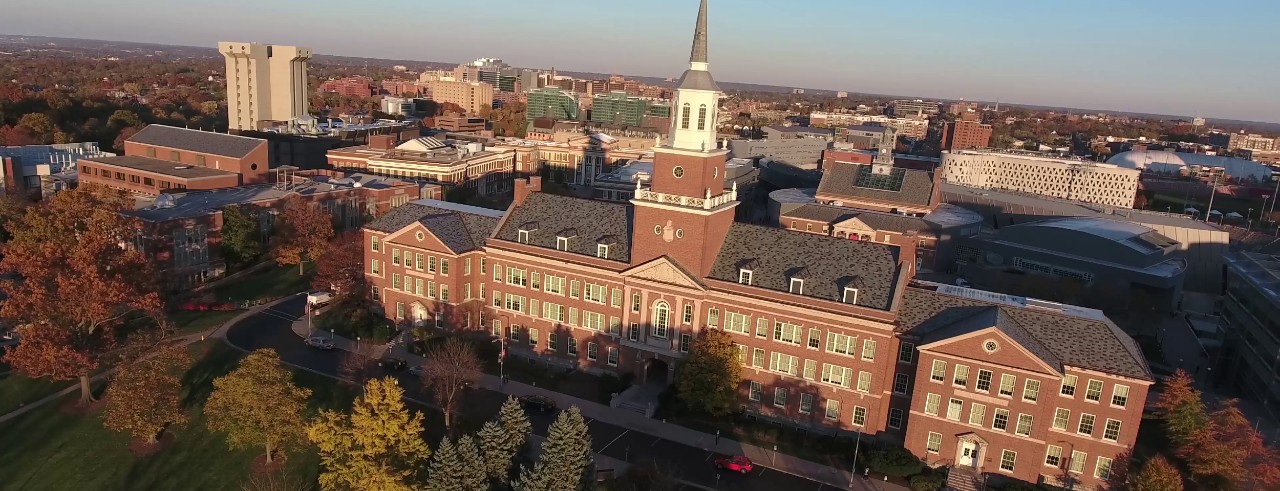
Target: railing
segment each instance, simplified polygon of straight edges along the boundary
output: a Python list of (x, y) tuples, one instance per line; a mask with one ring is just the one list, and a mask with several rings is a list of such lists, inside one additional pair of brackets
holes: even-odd
[(653, 202), (707, 210), (732, 202), (736, 200), (736, 184), (733, 190), (714, 196), (708, 196), (701, 198), (657, 192), (647, 189), (638, 189), (635, 195), (635, 199)]

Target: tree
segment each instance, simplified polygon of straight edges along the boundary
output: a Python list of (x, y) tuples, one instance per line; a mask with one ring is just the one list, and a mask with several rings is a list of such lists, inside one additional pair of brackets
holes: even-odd
[(104, 426), (111, 430), (126, 433), (149, 444), (156, 444), (159, 435), (167, 425), (182, 425), (188, 420), (182, 405), (182, 376), (192, 361), (183, 347), (168, 346), (160, 349), (154, 353), (119, 367), (106, 391), (106, 405), (104, 413)]
[(7, 297), (0, 309), (0, 315), (18, 325), (23, 342), (5, 352), (4, 360), (31, 378), (47, 377), (57, 380), (80, 379), (82, 404), (93, 400), (88, 376), (98, 367), (101, 358), (117, 345), (117, 331), (127, 316), (140, 311), (162, 324), (163, 316), (158, 276), (151, 262), (131, 246), (140, 232), (139, 221), (119, 213), (126, 201), (124, 194), (81, 188), (60, 193), (28, 210), (21, 220), (11, 224), (12, 239), (6, 244), (0, 264), (0, 273), (10, 278), (0, 283), (0, 291)]
[(1129, 484), (1128, 491), (1182, 491), (1183, 487), (1182, 476), (1175, 466), (1162, 455), (1157, 454), (1146, 462), (1138, 473)]
[(1163, 389), (1155, 403), (1154, 408), (1159, 416), (1164, 419), (1171, 439), (1176, 444), (1180, 446), (1186, 445), (1192, 435), (1203, 428), (1207, 421), (1206, 412), (1202, 401), (1200, 392), (1194, 388), (1194, 381), (1185, 371), (1177, 370), (1174, 375), (1163, 381)]
[(233, 372), (214, 380), (214, 388), (204, 408), (209, 430), (226, 433), (228, 446), (233, 449), (260, 446), (264, 448), (266, 462), (272, 462), (274, 453), (302, 441), (304, 425), (303, 415), (311, 390), (295, 386), (291, 372), (281, 366), (278, 355), (272, 349), (260, 349), (249, 354)]
[(0, 127), (0, 144), (12, 146), (17, 146), (34, 145), (39, 143), (37, 137), (28, 128), (21, 126), (4, 125)]
[(1191, 435), (1187, 443), (1178, 449), (1178, 453), (1197, 480), (1217, 484), (1221, 487), (1249, 488), (1261, 483), (1265, 489), (1280, 486), (1280, 459), (1274, 449), (1267, 447), (1262, 437), (1236, 405), (1235, 400), (1225, 400), (1210, 414), (1206, 425)]
[(426, 491), (464, 491), (477, 488), (464, 488), (463, 481), (464, 466), (454, 445), (447, 436), (441, 440), (432, 458), (430, 464)]
[(329, 242), (334, 236), (333, 225), (330, 215), (319, 207), (310, 204), (298, 197), (291, 197), (286, 200), (280, 214), (280, 220), (276, 229), (276, 260), (279, 265), (298, 264), (300, 276), (304, 273), (303, 261), (308, 259), (315, 260), (324, 255)]
[(350, 382), (364, 387), (372, 377), (374, 369), (368, 357), (356, 351), (344, 351), (338, 369), (339, 376)]
[(395, 379), (389, 378), (369, 380), (363, 394), (353, 404), (352, 414), (348, 415), (329, 410), (322, 411), (319, 416), (307, 429), (308, 438), (318, 446), (323, 468), (319, 481), (323, 490), (359, 490), (380, 491), (411, 490), (431, 452), (421, 435), (424, 429), (422, 414), (407, 409), (402, 400), (404, 392)]
[(41, 144), (53, 143), (53, 134), (58, 127), (49, 116), (43, 113), (26, 113), (17, 122), (18, 126), (28, 129)]
[(691, 407), (705, 411), (713, 416), (722, 416), (729, 413), (736, 407), (738, 396), (737, 392), (741, 381), (741, 369), (738, 359), (739, 351), (731, 336), (724, 331), (711, 329), (703, 331), (701, 336), (692, 345), (689, 357), (678, 373), (676, 380), (677, 393), (681, 400)]
[(479, 446), (474, 438), (469, 435), (464, 435), (457, 440), (455, 447), (462, 466), (462, 472), (460, 473), (461, 489), (466, 491), (475, 490), (482, 490), (488, 488), (487, 481), (486, 463), (481, 454)]
[(516, 485), (517, 489), (532, 491), (575, 491), (582, 488), (591, 459), (591, 439), (587, 431), (587, 427), (577, 407), (575, 406), (561, 412), (549, 428), (547, 438), (542, 445), (540, 459), (533, 469), (525, 468)]
[(19, 222), (25, 217), (28, 208), (32, 206), (31, 198), (26, 193), (6, 193), (0, 196), (0, 242), (6, 242), (13, 236), (9, 231)]
[(317, 290), (333, 291), (338, 298), (347, 298), (353, 295), (365, 297), (368, 287), (365, 279), (364, 262), (364, 245), (363, 236), (360, 231), (350, 231), (339, 236), (330, 243), (324, 254), (317, 263), (314, 277), (312, 281), (312, 287)]
[(221, 230), (221, 245), (223, 253), (231, 264), (237, 267), (243, 267), (251, 263), (261, 256), (263, 248), (258, 220), (246, 205), (234, 205), (222, 209), (223, 224)]
[(509, 476), (513, 460), (525, 445), (531, 430), (531, 425), (525, 411), (514, 397), (509, 397), (502, 406), (497, 419), (486, 423), (478, 433), (480, 449), (484, 459), (486, 471), (491, 480), (497, 483), (506, 483)]
[(481, 364), (473, 348), (467, 341), (457, 338), (449, 338), (443, 343), (431, 348), (425, 353), (422, 368), (422, 384), (431, 390), (435, 400), (442, 408), (446, 428), (451, 427), (451, 416), (459, 395), (467, 386), (475, 383), (481, 375)]
[(126, 141), (138, 132), (141, 131), (141, 127), (135, 126), (129, 126), (120, 130), (116, 137), (112, 140), (113, 144), (112, 148), (118, 152), (123, 153), (124, 149), (124, 142)]

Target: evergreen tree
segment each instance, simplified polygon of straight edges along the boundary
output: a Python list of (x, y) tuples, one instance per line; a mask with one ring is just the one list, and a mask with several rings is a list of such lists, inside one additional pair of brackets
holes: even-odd
[(461, 466), (459, 477), (463, 490), (482, 490), (488, 488), (488, 480), (486, 464), (475, 439), (468, 435), (464, 435), (457, 440), (455, 447)]
[(526, 443), (531, 429), (531, 425), (524, 410), (514, 397), (510, 397), (504, 402), (496, 421), (487, 422), (478, 433), (480, 450), (484, 458), (486, 474), (496, 483), (507, 483), (512, 463)]
[(519, 477), (516, 481), (511, 482), (511, 486), (514, 491), (550, 491), (553, 489), (550, 485), (549, 474), (545, 467), (545, 462), (540, 461), (531, 468), (523, 466)]
[(260, 228), (257, 218), (243, 205), (235, 205), (224, 208), (222, 212), (223, 222), (221, 233), (222, 240), (221, 245), (224, 254), (229, 262), (236, 267), (243, 267), (258, 259), (264, 250)]
[(687, 361), (681, 368), (676, 379), (677, 393), (681, 400), (690, 407), (702, 410), (716, 416), (726, 415), (736, 407), (738, 398), (738, 389), (741, 382), (741, 364), (738, 359), (739, 351), (732, 338), (728, 333), (720, 330), (704, 330), (701, 336), (694, 341)]
[[(561, 412), (549, 429), (547, 438), (542, 445), (539, 463), (532, 469), (525, 468), (521, 476), (520, 483), (530, 491), (542, 489), (549, 491), (575, 491), (582, 488), (591, 459), (591, 440), (584, 420), (576, 406)], [(540, 488), (533, 486), (546, 486)]]
[(348, 415), (326, 410), (307, 428), (307, 436), (318, 446), (323, 470), (319, 478), (321, 487), (326, 490), (340, 489), (354, 491), (407, 491), (415, 488), (414, 481), (421, 472), (421, 466), (431, 453), (422, 438), (423, 416), (406, 408), (403, 402), (403, 392), (395, 378), (369, 380), (362, 396), (354, 402), (352, 414)]
[(476, 488), (465, 488), (462, 476), (464, 472), (463, 465), (454, 443), (446, 436), (438, 445), (430, 463), (425, 491), (471, 491)]

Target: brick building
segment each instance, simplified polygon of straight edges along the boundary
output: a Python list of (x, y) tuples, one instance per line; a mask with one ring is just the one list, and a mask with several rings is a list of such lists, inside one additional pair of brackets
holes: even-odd
[(124, 142), (124, 156), (81, 159), (79, 163), (79, 179), (81, 183), (95, 184), (142, 194), (156, 194), (170, 190), (189, 190), (214, 189), (267, 182), (268, 169), (268, 146), (266, 141), (261, 139), (160, 125), (149, 125)]
[[(737, 189), (725, 188), (726, 150), (716, 149), (714, 125), (719, 89), (706, 67), (706, 1), (702, 2), (689, 69), (677, 83), (674, 122), (664, 146), (654, 147), (652, 178), (640, 183), (631, 202), (609, 202), (541, 192), (542, 176), (516, 181), (513, 204), (504, 212), (423, 200), (405, 205), (364, 227), (366, 276), (389, 319), (447, 329), (482, 330), (503, 341), (506, 355), (533, 358), (544, 364), (597, 373), (631, 373), (639, 383), (668, 385), (697, 337), (706, 329), (724, 329), (738, 342), (743, 379), (739, 389), (742, 410), (750, 415), (822, 433), (853, 434), (899, 442), (934, 466), (959, 465), (1033, 481), (1052, 471), (1034, 461), (1058, 448), (1085, 454), (1079, 488), (1096, 486), (1095, 468), (1132, 443), (1151, 376), (1135, 344), (1096, 311), (1019, 300), (956, 287), (910, 282), (916, 270), (916, 244), (892, 245), (734, 222)], [(974, 383), (986, 371), (1004, 388), (1007, 373), (1030, 400), (989, 397), (992, 419), (1006, 410), (1005, 431), (956, 425), (934, 415), (933, 360), (972, 366)], [(1053, 405), (1070, 407), (1069, 423), (1078, 423), (1084, 410), (1049, 397), (1069, 376), (1077, 402), (1089, 405), (1097, 437), (1051, 433)], [(1011, 470), (998, 468), (1005, 449), (1018, 453)], [(1064, 472), (1084, 459), (1059, 459), (1054, 465)], [(1121, 407), (1095, 408), (1103, 392)], [(652, 415), (652, 403), (626, 406)], [(1033, 422), (1017, 415), (1030, 413), (1039, 406)], [(979, 459), (961, 461), (976, 450)], [(995, 455), (995, 465), (981, 460)]]
[[(318, 88), (318, 93), (334, 93), (345, 96), (356, 97), (371, 97), (377, 93), (376, 89), (371, 78), (360, 76), (355, 76), (333, 80), (328, 80), (321, 83)], [(394, 93), (398, 96), (402, 93)]]
[(482, 108), (492, 107), (495, 91), (492, 85), (482, 82), (444, 81), (436, 80), (427, 83), (430, 98), (439, 103), (452, 103), (459, 106), (470, 115), (479, 115)]
[[(941, 149), (949, 151), (977, 148), (986, 148), (991, 146), (992, 126), (972, 119), (960, 119), (944, 124), (942, 132)], [(963, 113), (967, 115), (976, 113)]]
[(478, 194), (486, 196), (509, 192), (515, 164), (515, 153), (508, 149), (487, 147), (482, 143), (457, 142), (448, 144), (432, 137), (422, 137), (401, 141), (398, 135), (376, 135), (369, 138), (370, 144), (329, 150), (327, 154), (328, 164), (333, 168), (385, 176), (416, 179), (441, 185), (448, 188), (463, 187), (475, 189)]

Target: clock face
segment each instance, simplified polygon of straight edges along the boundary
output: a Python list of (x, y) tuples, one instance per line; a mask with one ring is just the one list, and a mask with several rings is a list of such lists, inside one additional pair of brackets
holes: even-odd
[(683, 177), (684, 173), (684, 169), (680, 166), (676, 166), (673, 170), (673, 174), (676, 178), (680, 178)]

